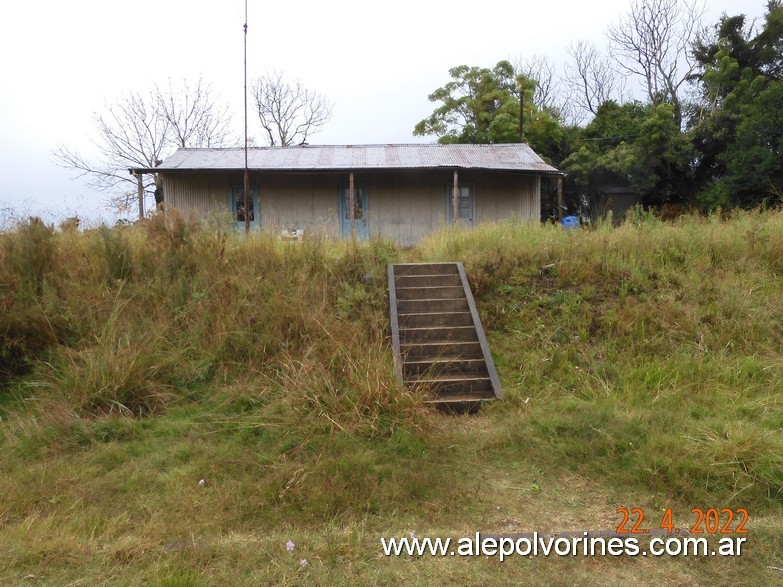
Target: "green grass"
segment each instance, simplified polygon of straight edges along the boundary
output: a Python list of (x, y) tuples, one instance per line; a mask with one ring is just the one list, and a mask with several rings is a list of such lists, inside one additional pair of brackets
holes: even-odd
[[(769, 585), (781, 580), (783, 541), (783, 214), (753, 211), (724, 218), (687, 217), (669, 225), (646, 217), (620, 227), (570, 232), (536, 224), (487, 226), (469, 231), (443, 230), (409, 251), (378, 241), (363, 245), (310, 239), (296, 245), (258, 234), (247, 240), (212, 220), (207, 227), (175, 216), (168, 227), (158, 218), (130, 228), (61, 233), (28, 223), (0, 236), (0, 539), (0, 578), (4, 584), (211, 585), (650, 584)], [(459, 259), (466, 265), (504, 389), (504, 398), (471, 417), (433, 412), (395, 382), (388, 336), (385, 266), (386, 262)], [(381, 556), (381, 536), (455, 537), (499, 533), (611, 530), (620, 522), (618, 507), (643, 508), (654, 528), (666, 507), (672, 509), (678, 526), (693, 525), (692, 508), (748, 508), (750, 540), (740, 559), (630, 558), (391, 559)]]

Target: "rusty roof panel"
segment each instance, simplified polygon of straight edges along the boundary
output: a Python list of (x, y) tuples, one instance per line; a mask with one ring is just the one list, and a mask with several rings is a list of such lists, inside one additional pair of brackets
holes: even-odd
[[(441, 168), (485, 169), (547, 173), (559, 173), (557, 169), (547, 164), (525, 144), (464, 145), (418, 144), (400, 145), (354, 145), (332, 146), (306, 145), (290, 147), (252, 148), (248, 150), (248, 167), (252, 170), (288, 171), (351, 170)], [(244, 169), (244, 149), (240, 148), (222, 149), (180, 149), (161, 164), (155, 171), (238, 170)]]

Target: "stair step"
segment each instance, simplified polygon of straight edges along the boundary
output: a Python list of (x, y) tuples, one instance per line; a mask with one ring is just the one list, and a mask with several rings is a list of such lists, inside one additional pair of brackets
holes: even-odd
[(453, 341), (466, 342), (478, 340), (475, 329), (471, 326), (447, 327), (404, 328), (400, 329), (400, 339), (401, 343), (433, 342), (446, 342)]
[(391, 336), (395, 359), (395, 369), (400, 383), (410, 388), (422, 388), (429, 395), (429, 403), (443, 404), (457, 410), (474, 410), (483, 402), (500, 397), (502, 391), (462, 263), (389, 264), (387, 268), (391, 322)]
[(442, 375), (435, 377), (429, 377), (425, 376), (405, 382), (411, 386), (415, 387), (423, 386), (439, 397), (457, 394), (486, 395), (484, 394), (494, 395), (491, 381), (488, 375), (483, 377), (468, 377), (460, 375), (455, 375), (447, 376)]
[(409, 383), (442, 383), (466, 381), (489, 381), (488, 375), (476, 375), (472, 374), (468, 375), (460, 374), (441, 374), (432, 376), (424, 375), (409, 379)]
[(454, 299), (433, 299), (411, 300), (397, 300), (397, 308), (400, 313), (429, 313), (460, 312), (469, 311), (469, 307), (466, 297)]
[(490, 401), (495, 399), (495, 395), (487, 396), (483, 395), (478, 397), (470, 394), (460, 394), (444, 397), (436, 397), (425, 400), (425, 403), (436, 404), (461, 404), (478, 403)]
[(405, 378), (413, 377), (428, 373), (433, 376), (451, 374), (474, 375), (483, 375), (487, 374), (486, 364), (483, 358), (475, 359), (453, 359), (432, 358), (428, 359), (416, 359), (403, 362), (403, 373)]
[(394, 273), (396, 277), (414, 275), (458, 275), (459, 271), (455, 263), (419, 263), (415, 264), (394, 264)]
[(452, 286), (461, 287), (461, 282), (458, 274), (434, 275), (427, 274), (425, 275), (403, 275), (395, 278), (395, 283), (397, 288), (404, 287), (423, 287)]
[(397, 287), (396, 292), (398, 301), (407, 300), (422, 300), (445, 299), (454, 299), (465, 298), (463, 286), (459, 286), (446, 286), (412, 287)]
[(462, 326), (474, 326), (470, 312), (441, 312), (439, 313), (421, 313), (399, 314), (398, 317), (400, 328), (432, 327), (449, 326), (453, 327)]
[(404, 360), (415, 357), (442, 358), (483, 358), (480, 342), (429, 342), (427, 343), (421, 343), (401, 344), (401, 353)]

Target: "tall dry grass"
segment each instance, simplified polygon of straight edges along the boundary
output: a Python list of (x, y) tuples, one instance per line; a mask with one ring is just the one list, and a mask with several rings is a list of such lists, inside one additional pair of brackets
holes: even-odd
[[(217, 216), (202, 224), (183, 217), (155, 218), (136, 226), (60, 232), (27, 223), (0, 235), (0, 508), (0, 576), (12, 584), (31, 574), (50, 583), (152, 583), (182, 576), (184, 583), (359, 584), (440, 580), (505, 584), (529, 580), (557, 584), (565, 567), (589, 580), (672, 580), (721, 584), (724, 576), (768, 585), (783, 544), (779, 530), (783, 482), (783, 304), (783, 213), (757, 211), (663, 222), (641, 213), (617, 229), (607, 225), (570, 232), (535, 223), (487, 225), (468, 231), (443, 230), (406, 252), (380, 240), (359, 244), (313, 239), (288, 244), (261, 233), (245, 238)], [(747, 507), (754, 545), (733, 567), (682, 560), (671, 564), (545, 563), (498, 566), (450, 565), (434, 559), (394, 565), (378, 560), (376, 537), (412, 531), (437, 535), (482, 531), (505, 532), (513, 522), (522, 531), (608, 528), (616, 506), (640, 506), (650, 513), (671, 506), (684, 526), (691, 507)], [(385, 263), (396, 261), (464, 261), (504, 389), (504, 397), (473, 418), (434, 414), (395, 381), (389, 345)], [(305, 571), (283, 546), (290, 536), (311, 562)]]
[[(346, 409), (361, 413), (377, 411), (378, 397), (399, 396), (387, 356), (380, 344), (387, 329), (385, 293), (385, 264), (399, 257), (397, 248), (378, 241), (366, 246), (309, 238), (300, 243), (286, 243), (261, 233), (246, 239), (217, 217), (204, 224), (172, 213), (166, 222), (161, 215), (134, 227), (102, 227), (79, 234), (73, 231), (57, 232), (42, 225), (23, 223), (15, 231), (0, 235), (4, 260), (0, 274), (3, 332), (0, 371), (6, 378), (32, 373), (50, 401), (65, 401), (77, 415), (97, 415), (114, 412), (135, 415), (156, 414), (188, 395), (189, 390), (211, 383), (243, 381), (257, 377), (295, 388), (297, 393), (319, 381), (326, 393), (337, 388), (349, 389)], [(355, 397), (351, 394), (359, 377), (357, 361), (372, 365), (374, 374), (360, 385), (366, 389)], [(309, 398), (317, 403), (325, 399), (311, 389)]]
[(738, 211), (729, 215), (687, 216), (667, 223), (641, 213), (615, 230), (608, 224), (589, 230), (565, 231), (553, 226), (506, 224), (434, 235), (417, 247), (420, 258), (463, 259), (475, 291), (507, 395), (497, 411), (525, 415), (528, 425), (513, 429), (512, 436), (550, 467), (554, 463), (610, 479), (621, 487), (639, 485), (698, 504), (719, 499), (765, 507), (783, 500), (783, 437), (778, 433), (783, 422), (783, 305), (777, 302), (783, 295), (783, 214), (778, 211)]

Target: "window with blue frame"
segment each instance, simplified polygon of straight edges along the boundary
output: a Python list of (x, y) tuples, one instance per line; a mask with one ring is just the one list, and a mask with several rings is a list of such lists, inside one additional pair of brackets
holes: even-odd
[[(231, 209), (236, 223), (245, 223), (246, 219), (245, 212), (245, 205), (244, 186), (232, 186), (231, 191)], [(251, 224), (257, 224), (257, 219), (259, 212), (259, 191), (257, 186), (250, 186), (248, 196), (248, 216)]]

